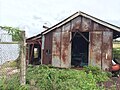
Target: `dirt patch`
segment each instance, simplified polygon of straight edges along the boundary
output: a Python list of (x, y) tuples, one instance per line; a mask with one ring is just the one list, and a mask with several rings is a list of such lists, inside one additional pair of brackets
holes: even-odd
[(17, 67), (10, 67), (2, 68), (1, 66), (0, 70), (0, 74), (1, 78), (3, 76), (11, 76), (12, 75), (20, 72), (20, 69), (17, 69)]
[(110, 80), (106, 82), (104, 82), (104, 87), (108, 90), (120, 90), (120, 77), (112, 77), (111, 80)]

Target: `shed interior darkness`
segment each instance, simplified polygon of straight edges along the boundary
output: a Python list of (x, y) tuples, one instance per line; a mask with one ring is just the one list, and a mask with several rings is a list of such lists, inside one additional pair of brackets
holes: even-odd
[(120, 32), (113, 30), (113, 39), (115, 39), (120, 38)]
[(74, 67), (81, 67), (87, 65), (88, 65), (88, 58), (89, 54), (88, 56), (89, 50), (89, 41), (88, 43), (89, 39), (89, 32), (72, 32), (72, 37), (71, 44), (72, 42), (71, 53), (71, 66)]
[(40, 64), (41, 56), (41, 48), (39, 44), (31, 44), (30, 47), (30, 55), (29, 53), (30, 57), (30, 61), (29, 64), (34, 64), (35, 65)]

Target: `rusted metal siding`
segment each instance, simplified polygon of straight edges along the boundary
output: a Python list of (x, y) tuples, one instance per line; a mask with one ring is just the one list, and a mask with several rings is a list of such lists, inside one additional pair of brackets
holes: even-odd
[(104, 70), (108, 70), (111, 66), (112, 56), (112, 36), (113, 34), (110, 29), (104, 26), (97, 23), (93, 22), (93, 30), (94, 31), (90, 32), (90, 64), (95, 65), (100, 67)]
[[(66, 68), (71, 67), (71, 42), (70, 44), (71, 37), (71, 33), (77, 31), (75, 30), (79, 30), (81, 32), (89, 32), (89, 42), (90, 40), (89, 47), (89, 64), (94, 65), (92, 66), (97, 66), (105, 70), (105, 69), (110, 67), (112, 58), (112, 32), (109, 32), (112, 30), (110, 30), (104, 26), (97, 23), (87, 18), (80, 16), (75, 18), (74, 19), (67, 23), (62, 26), (59, 27), (52, 32), (52, 34), (45, 35), (45, 38), (52, 38), (52, 40), (46, 39), (45, 40), (45, 45), (44, 54), (46, 54), (45, 51), (49, 46), (52, 48), (52, 65), (56, 67), (64, 67)], [(45, 62), (49, 61), (46, 55), (44, 55), (44, 58)], [(51, 37), (52, 36), (54, 37)]]
[[(42, 50), (43, 50), (42, 53), (43, 53), (42, 64), (51, 64), (52, 60), (52, 32), (49, 33), (45, 35), (43, 36), (45, 36), (44, 47)], [(49, 50), (49, 54), (48, 52)]]
[(60, 28), (56, 29), (53, 33), (52, 49), (52, 65), (56, 67), (62, 67), (67, 68), (71, 66), (71, 46), (70, 39), (71, 31), (70, 33), (71, 28), (70, 30), (71, 25), (70, 27), (71, 24), (69, 23), (65, 25)]
[(59, 28), (53, 32), (53, 36), (52, 45), (52, 65), (56, 67), (61, 67), (61, 28)]
[(100, 67), (101, 69), (101, 58), (102, 54), (101, 56), (102, 50), (101, 51), (102, 45), (102, 31), (92, 31), (94, 32), (90, 32), (90, 61), (89, 61), (91, 65)]
[(81, 24), (82, 22), (81, 31), (83, 32), (87, 32), (92, 30), (92, 21), (90, 19), (83, 17), (82, 16), (82, 20)]
[(71, 45), (70, 41), (71, 37), (70, 39), (71, 31), (70, 33), (71, 28), (71, 24), (69, 23), (67, 23), (67, 24), (63, 26), (62, 30), (61, 43), (61, 67), (65, 67), (66, 68), (71, 67)]
[(111, 66), (112, 56), (112, 35), (113, 33), (109, 31), (103, 31), (103, 39), (102, 52), (102, 69), (105, 70), (109, 70)]
[(89, 19), (84, 17), (79, 16), (79, 17), (76, 18), (72, 20), (72, 24), (71, 28), (72, 32), (76, 32), (74, 31), (79, 30), (81, 32), (88, 32), (92, 30), (92, 20)]
[(80, 16), (72, 20), (71, 25), (71, 31), (74, 32), (77, 30), (81, 30), (81, 17)]

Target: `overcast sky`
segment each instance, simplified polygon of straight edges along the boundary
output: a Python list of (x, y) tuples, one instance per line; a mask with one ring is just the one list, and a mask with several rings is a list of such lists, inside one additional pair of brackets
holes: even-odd
[(78, 11), (81, 11), (91, 15), (98, 18), (106, 21), (115, 25), (120, 26), (120, 0), (0, 0), (0, 25), (5, 26), (19, 27), (22, 29), (26, 30), (27, 37), (29, 37), (37, 34), (44, 30), (42, 27), (45, 24), (50, 27), (51, 26), (57, 23), (65, 18)]

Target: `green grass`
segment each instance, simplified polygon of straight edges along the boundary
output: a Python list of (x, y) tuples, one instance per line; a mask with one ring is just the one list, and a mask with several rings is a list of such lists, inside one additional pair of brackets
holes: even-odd
[(104, 90), (104, 88), (103, 86), (99, 86), (98, 83), (101, 83), (108, 80), (109, 78), (107, 73), (100, 70), (99, 68), (91, 66), (87, 67), (86, 66), (83, 70), (67, 69), (63, 69), (55, 68), (51, 66), (42, 65), (38, 66), (34, 66), (30, 65), (27, 69), (26, 81), (27, 81), (25, 86), (21, 86), (19, 82), (19, 75), (17, 74), (14, 75), (10, 78), (5, 77), (1, 78), (0, 79), (0, 90), (31, 90), (32, 87), (32, 90), (65, 90)]
[(16, 67), (17, 66), (17, 62), (15, 60), (13, 61), (8, 61), (3, 64), (2, 65), (3, 68), (10, 67)]
[[(100, 83), (105, 81), (109, 79), (107, 75), (107, 73), (103, 72), (99, 69), (95, 67), (95, 68), (91, 70), (92, 65), (90, 68), (88, 66), (89, 70), (86, 68), (83, 70), (67, 69), (52, 68), (47, 66), (41, 65), (43, 66), (34, 66), (36, 67), (31, 66), (28, 68), (27, 73), (27, 84), (31, 84), (35, 87), (36, 87), (41, 90), (99, 90), (104, 89), (104, 88), (97, 85), (97, 83)], [(96, 71), (97, 73), (97, 74), (95, 73)]]

